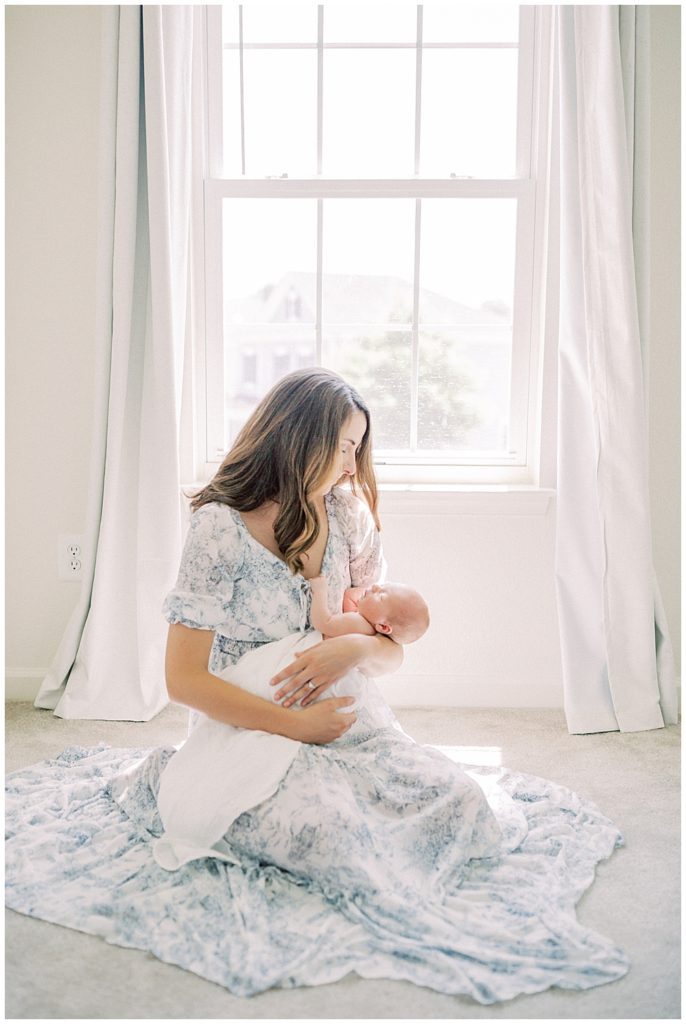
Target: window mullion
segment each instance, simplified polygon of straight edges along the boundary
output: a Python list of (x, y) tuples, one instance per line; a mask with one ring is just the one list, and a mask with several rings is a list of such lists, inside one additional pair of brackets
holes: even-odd
[(323, 145), (323, 44), (324, 10), (323, 5), (318, 5), (318, 16), (317, 67), (317, 175), (321, 175), (322, 171)]
[[(410, 450), (416, 453), (418, 446), (418, 388), (419, 366), (419, 288), (421, 209), (421, 198), (417, 197), (415, 201), (414, 271), (413, 282), (412, 350), (411, 355), (410, 402)], [(419, 3), (417, 11), (416, 62), (415, 97), (415, 128), (414, 173), (418, 177), (420, 169), (421, 107), (422, 61), (423, 19), (423, 7)]]
[(410, 450), (416, 452), (418, 445), (418, 391), (419, 369), (419, 298), (420, 264), (421, 203), (421, 198), (416, 198), (415, 203), (414, 273), (411, 373), (410, 392)]
[(209, 176), (216, 177), (225, 175), (225, 166), (223, 137), (224, 107), (222, 86), (223, 78), (222, 31), (221, 9), (208, 5), (205, 10), (205, 40), (207, 56), (206, 64), (207, 128), (207, 165)]
[(317, 198), (317, 238), (316, 269), (316, 295), (315, 318), (315, 365), (322, 366), (322, 353), (323, 349), (322, 328), (323, 273), (323, 199)]
[(246, 173), (245, 148), (245, 108), (244, 85), (244, 57), (243, 34), (243, 6), (239, 4), (238, 15), (239, 47), (239, 67), (240, 89), (240, 122), (241, 144), (241, 172), (244, 177)]
[[(322, 365), (322, 351), (323, 347), (322, 330), (323, 270), (323, 200), (320, 196), (317, 200), (317, 228), (315, 324), (315, 365)], [(323, 43), (324, 21), (324, 5), (318, 5), (317, 40), (318, 55), (317, 62), (317, 174), (321, 176), (323, 163)]]
[(421, 107), (422, 63), (423, 17), (423, 8), (421, 4), (417, 8), (417, 30), (416, 53), (416, 76), (415, 99), (415, 139), (414, 162), (414, 171), (415, 175), (419, 175), (420, 169), (420, 148), (421, 126)]
[(529, 177), (532, 173), (532, 132), (533, 110), (533, 78), (536, 11), (534, 7), (522, 6), (519, 10), (519, 48), (517, 98), (517, 131), (516, 154), (516, 174), (521, 177)]

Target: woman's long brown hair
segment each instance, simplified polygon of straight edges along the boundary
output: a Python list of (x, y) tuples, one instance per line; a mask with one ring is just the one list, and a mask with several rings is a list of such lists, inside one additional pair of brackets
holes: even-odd
[(314, 543), (320, 531), (315, 506), (309, 496), (329, 474), (337, 454), (342, 428), (351, 415), (358, 411), (365, 415), (367, 426), (356, 455), (356, 473), (351, 479), (352, 491), (363, 495), (379, 528), (378, 497), (372, 461), (370, 412), (359, 394), (337, 374), (321, 368), (311, 368), (290, 373), (272, 387), (246, 422), (211, 482), (192, 497), (191, 506), (193, 511), (210, 502), (224, 503), (240, 511), (251, 511), (272, 500), (279, 503), (279, 511), (274, 523), (274, 535), (283, 558), (293, 573), (303, 570), (302, 556)]

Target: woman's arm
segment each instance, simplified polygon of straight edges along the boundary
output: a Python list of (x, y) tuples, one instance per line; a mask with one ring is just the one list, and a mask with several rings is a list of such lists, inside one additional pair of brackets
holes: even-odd
[[(368, 676), (384, 675), (395, 671), (403, 662), (403, 647), (387, 637), (375, 633), (375, 636), (351, 635), (331, 638), (314, 645), (297, 655), (295, 659), (270, 681), (272, 685), (280, 685), (275, 697), (278, 701), (287, 694), (283, 706), (288, 707), (300, 699), (303, 706), (311, 704), (328, 687), (355, 667)], [(315, 683), (313, 688), (306, 686), (308, 682)]]
[(194, 629), (178, 624), (169, 627), (165, 665), (167, 688), (170, 700), (196, 709), (215, 719), (235, 726), (266, 731), (309, 743), (327, 743), (343, 734), (355, 721), (355, 714), (336, 710), (355, 702), (353, 697), (331, 698), (306, 711), (291, 711), (276, 703), (271, 703), (219, 678), (208, 671), (207, 667), (214, 634), (207, 630)]

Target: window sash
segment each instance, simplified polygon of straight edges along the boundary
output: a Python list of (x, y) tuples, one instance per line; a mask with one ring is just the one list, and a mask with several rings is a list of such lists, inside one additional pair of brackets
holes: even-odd
[[(318, 7), (318, 39), (316, 43), (253, 43), (223, 44), (222, 31), (222, 4), (206, 7), (207, 16), (209, 101), (210, 108), (209, 159), (210, 177), (224, 178), (222, 146), (223, 119), (222, 112), (223, 50), (273, 49), (318, 49), (317, 90), (317, 176), (322, 173), (323, 103), (323, 54), (325, 49), (415, 49), (417, 55), (415, 97), (415, 146), (414, 173), (419, 174), (419, 145), (421, 126), (421, 70), (423, 49), (519, 49), (518, 72), (516, 178), (529, 177), (532, 172), (532, 105), (534, 81), (533, 69), (536, 41), (540, 45), (540, 25), (544, 20), (534, 6), (519, 6), (519, 43), (482, 41), (462, 42), (423, 42), (422, 5), (417, 9), (417, 34), (415, 43), (324, 43), (323, 6)], [(244, 129), (241, 125), (242, 173), (245, 174)], [(243, 111), (243, 76), (241, 70), (241, 111)]]
[[(295, 178), (224, 178), (221, 153), (222, 112), (222, 58), (221, 7), (207, 7), (208, 129), (208, 176), (204, 182), (206, 314), (206, 387), (203, 397), (207, 408), (206, 467), (211, 471), (224, 455), (223, 436), (224, 417), (222, 380), (224, 370), (222, 240), (222, 202), (224, 198), (313, 198), (318, 200), (317, 265), (319, 295), (316, 330), (318, 360), (321, 354), (322, 204), (326, 198), (415, 198), (417, 233), (422, 198), (514, 198), (517, 202), (517, 215), (511, 380), (510, 452), (491, 456), (487, 453), (464, 454), (457, 463), (453, 457), (414, 455), (383, 456), (375, 463), (381, 481), (534, 483), (538, 473), (532, 459), (539, 446), (537, 403), (542, 324), (541, 305), (544, 258), (542, 241), (544, 224), (543, 201), (547, 187), (547, 130), (550, 65), (550, 20), (546, 12), (530, 7), (520, 8), (517, 162), (518, 177), (501, 179), (452, 178), (328, 178), (317, 175)], [(418, 324), (419, 247), (415, 244), (415, 297), (413, 323), (413, 418), (416, 413), (418, 331), (426, 325)], [(322, 106), (318, 96), (318, 159), (321, 168)], [(319, 13), (319, 44), (321, 84), (322, 21)], [(472, 46), (477, 44), (437, 43), (431, 47)], [(291, 48), (299, 44), (270, 44), (277, 48)], [(417, 33), (421, 39), (421, 15)], [(420, 127), (417, 113), (416, 140)], [(416, 437), (416, 418), (411, 436)]]

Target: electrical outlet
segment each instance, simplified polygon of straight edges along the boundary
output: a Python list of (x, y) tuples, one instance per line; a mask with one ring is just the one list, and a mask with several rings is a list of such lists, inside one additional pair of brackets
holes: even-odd
[(83, 555), (83, 537), (79, 535), (58, 535), (58, 577), (62, 580), (78, 580), (82, 579)]

